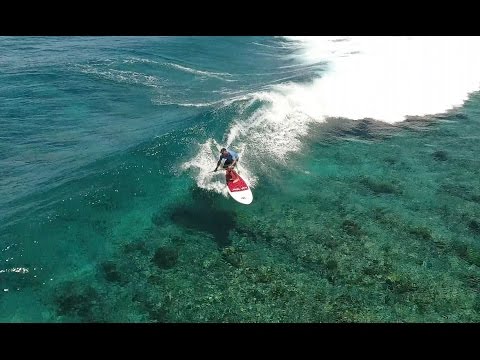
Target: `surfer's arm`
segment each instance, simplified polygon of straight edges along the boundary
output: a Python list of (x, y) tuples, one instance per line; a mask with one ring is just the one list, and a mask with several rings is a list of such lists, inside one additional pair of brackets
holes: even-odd
[(217, 163), (216, 167), (214, 171), (217, 171), (218, 167), (221, 163), (221, 157)]

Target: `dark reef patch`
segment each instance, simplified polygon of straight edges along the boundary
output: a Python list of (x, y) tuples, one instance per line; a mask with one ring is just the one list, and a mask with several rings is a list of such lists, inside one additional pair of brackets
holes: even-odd
[(56, 309), (57, 314), (63, 316), (67, 316), (79, 318), (80, 321), (85, 322), (99, 322), (103, 321), (98, 315), (93, 312), (100, 299), (98, 292), (91, 286), (71, 281), (63, 284), (56, 292), (54, 296), (54, 302), (57, 308)]
[(401, 190), (397, 186), (390, 182), (380, 181), (375, 180), (365, 176), (360, 178), (359, 182), (366, 187), (375, 194), (396, 194), (401, 193)]
[(359, 224), (351, 220), (347, 219), (342, 222), (342, 227), (343, 229), (348, 235), (358, 237), (364, 234), (363, 233)]
[(169, 269), (175, 266), (178, 260), (178, 252), (175, 248), (166, 246), (162, 246), (157, 249), (152, 260), (155, 265), (161, 269)]
[(433, 153), (433, 158), (438, 161), (446, 161), (448, 158), (447, 152), (442, 150), (438, 150)]
[(473, 219), (469, 221), (468, 224), (469, 229), (476, 234), (480, 234), (480, 223), (477, 221)]
[(125, 279), (122, 274), (118, 269), (116, 263), (112, 261), (105, 261), (100, 265), (101, 271), (105, 279), (110, 282), (119, 283), (124, 283)]
[(431, 233), (431, 230), (425, 227), (416, 227), (409, 229), (409, 233), (415, 236), (424, 240), (432, 240), (433, 237)]

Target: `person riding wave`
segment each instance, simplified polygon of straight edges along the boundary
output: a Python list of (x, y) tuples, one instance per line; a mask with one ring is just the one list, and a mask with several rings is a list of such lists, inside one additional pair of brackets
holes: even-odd
[(213, 172), (217, 171), (223, 159), (225, 159), (225, 161), (222, 168), (226, 169), (228, 168), (233, 169), (234, 166), (236, 166), (239, 160), (239, 154), (232, 150), (227, 150), (226, 148), (222, 148), (220, 151), (220, 157), (217, 163), (217, 165)]

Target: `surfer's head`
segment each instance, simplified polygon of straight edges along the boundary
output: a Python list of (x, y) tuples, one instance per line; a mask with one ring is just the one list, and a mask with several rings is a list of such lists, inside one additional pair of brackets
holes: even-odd
[(222, 148), (220, 151), (221, 154), (225, 154), (223, 153), (227, 152), (226, 148)]

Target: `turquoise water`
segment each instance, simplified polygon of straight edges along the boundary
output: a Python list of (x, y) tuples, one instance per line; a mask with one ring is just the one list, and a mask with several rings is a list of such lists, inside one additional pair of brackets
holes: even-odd
[[(298, 123), (292, 114), (279, 123), (264, 122), (271, 117), (272, 86), (307, 84), (328, 70), (324, 62), (300, 63), (294, 55), (299, 46), (281, 38), (0, 38), (1, 91), (0, 206), (0, 322), (478, 322), (480, 317), (480, 165), (478, 157), (480, 130), (480, 95), (474, 92), (462, 107), (437, 115), (390, 124), (366, 119), (329, 118), (324, 123)], [(213, 174), (218, 146), (227, 144), (241, 151), (242, 172), (253, 184), (254, 202), (247, 207), (233, 202), (220, 187), (222, 174)], [(303, 125), (300, 133), (290, 138), (298, 124)], [(273, 98), (274, 105), (284, 101)]]

